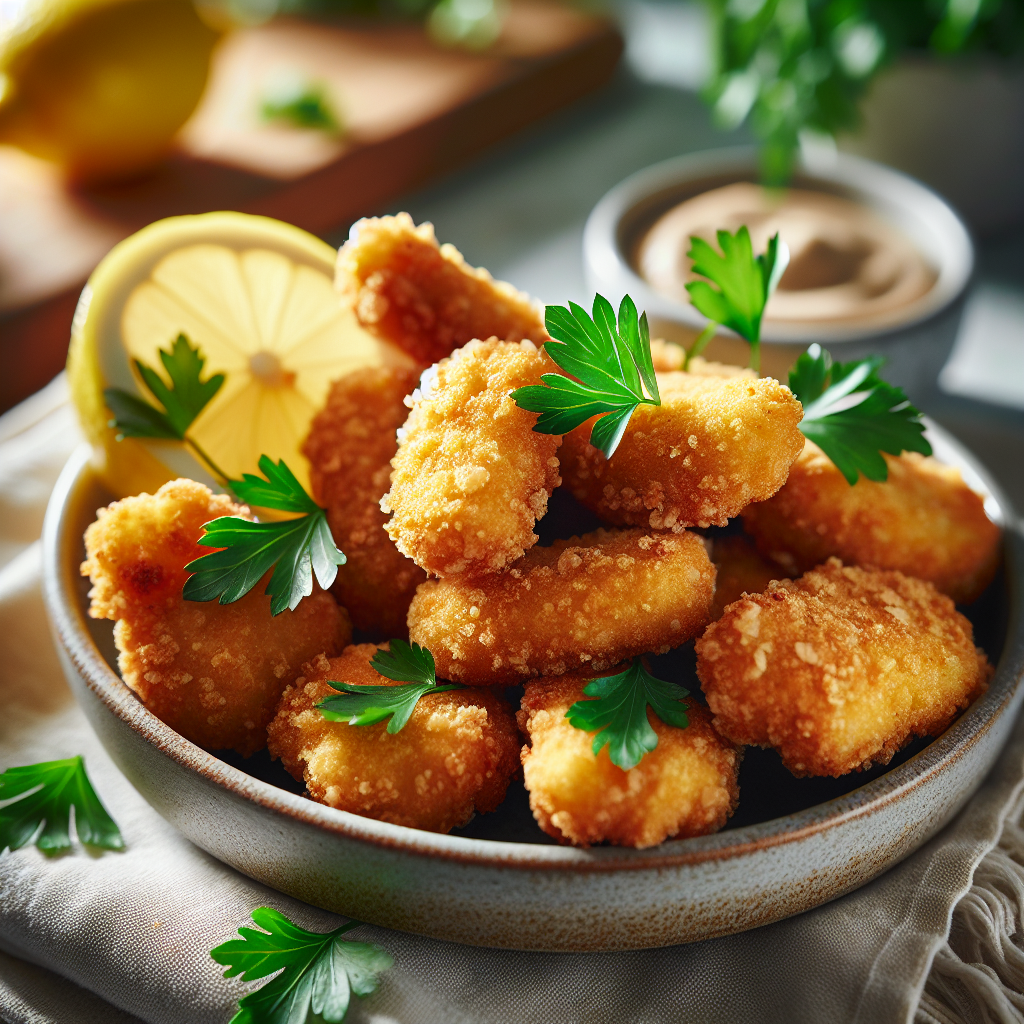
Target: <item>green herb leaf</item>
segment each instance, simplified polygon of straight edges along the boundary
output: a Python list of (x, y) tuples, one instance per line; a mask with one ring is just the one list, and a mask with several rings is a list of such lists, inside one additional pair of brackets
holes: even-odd
[(918, 410), (910, 404), (902, 390), (882, 380), (876, 373), (885, 361), (879, 356), (846, 363), (833, 363), (829, 353), (815, 344), (799, 357), (789, 376), (789, 386), (804, 408), (800, 428), (804, 435), (817, 444), (841, 471), (851, 485), (856, 484), (860, 473), (874, 481), (886, 481), (888, 468), (881, 452), (898, 455), (906, 449), (930, 456), (932, 448), (923, 435), (925, 429)]
[(395, 681), (425, 683), (432, 685), (436, 683), (436, 670), (434, 658), (429, 650), (414, 642), (410, 644), (400, 638), (389, 641), (389, 650), (378, 650), (371, 661), (372, 667), (380, 674)]
[(264, 592), (271, 597), (271, 615), (294, 609), (303, 598), (311, 594), (313, 576), (325, 591), (334, 583), (339, 565), (345, 564), (347, 558), (335, 545), (327, 520), (326, 512), (311, 499), (282, 460), (276, 464), (264, 454), (258, 463), (267, 480), (245, 473), (242, 481), (230, 481), (230, 485), (241, 500), (269, 508), (307, 514), (282, 522), (254, 522), (235, 517), (221, 517), (206, 524), (200, 544), (220, 549), (190, 562), (185, 569), (191, 573), (183, 588), (184, 599), (203, 602), (218, 599), (221, 604), (233, 603), (248, 593), (270, 569), (275, 569)]
[(340, 134), (342, 126), (332, 107), (323, 83), (307, 80), (299, 76), (284, 76), (269, 87), (260, 105), (260, 113), (263, 120), (271, 122), (283, 122), (294, 127), (319, 130), (331, 134)]
[(83, 758), (77, 757), (12, 768), (0, 775), (0, 824), (0, 851), (7, 847), (14, 851), (27, 844), (42, 825), (42, 830), (36, 842), (37, 847), (47, 853), (68, 850), (71, 845), (69, 830), (70, 808), (75, 807), (75, 824), (78, 837), (83, 844), (114, 850), (124, 848), (124, 843), (117, 826), (99, 799), (86, 773)]
[(570, 377), (552, 373), (542, 375), (543, 385), (531, 385), (512, 391), (512, 398), (521, 408), (541, 414), (533, 430), (540, 433), (562, 435), (594, 416), (600, 416), (592, 429), (590, 441), (610, 458), (617, 447), (635, 408), (641, 404), (661, 405), (651, 352), (646, 313), (638, 317), (634, 302), (628, 295), (621, 301), (617, 322), (612, 306), (602, 295), (595, 295), (592, 318), (583, 308), (570, 301), (568, 308), (548, 305), (545, 312), (545, 325), (554, 341), (545, 343), (545, 351)]
[(574, 727), (589, 732), (598, 730), (593, 740), (592, 749), (595, 756), (608, 744), (610, 760), (625, 771), (635, 767), (646, 753), (656, 749), (659, 738), (648, 722), (647, 711), (648, 705), (662, 721), (669, 725), (684, 728), (689, 725), (685, 703), (680, 703), (690, 692), (679, 685), (655, 678), (645, 668), (637, 658), (628, 669), (616, 675), (593, 680), (584, 689), (585, 695), (597, 699), (575, 702), (565, 715)]
[(393, 965), (393, 959), (377, 945), (341, 939), (343, 935), (361, 923), (353, 920), (329, 933), (311, 932), (297, 926), (281, 913), (269, 907), (258, 907), (252, 913), (253, 922), (265, 931), (247, 927), (238, 928), (242, 938), (228, 941), (214, 948), (210, 954), (216, 962), (229, 968), (223, 975), (228, 978), (241, 974), (243, 982), (258, 979), (282, 971), (277, 977), (240, 999), (238, 1011), (229, 1024), (303, 1024), (321, 1020), (336, 1024), (345, 1018), (352, 995), (365, 996), (377, 989), (378, 976)]

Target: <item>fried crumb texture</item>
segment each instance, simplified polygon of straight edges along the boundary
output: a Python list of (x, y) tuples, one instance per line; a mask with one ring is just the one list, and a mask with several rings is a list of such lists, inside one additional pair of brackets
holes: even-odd
[(432, 651), (439, 676), (472, 685), (508, 683), (539, 675), (554, 676), (581, 669), (600, 671), (641, 653), (662, 653), (689, 640), (709, 622), (716, 573), (700, 537), (692, 534), (653, 535), (641, 530), (601, 531), (535, 548), (503, 574), (469, 580), (457, 578), (430, 580), (420, 586), (409, 610), (410, 638)]
[(406, 615), (417, 586), (426, 578), (424, 571), (400, 552), (384, 528), (388, 518), (379, 505), (390, 484), (391, 460), (397, 449), (396, 432), (409, 414), (403, 400), (415, 389), (419, 375), (416, 371), (394, 368), (365, 368), (350, 373), (333, 384), (324, 409), (314, 417), (303, 451), (310, 463), (311, 486), (315, 500), (327, 509), (329, 526), (336, 543), (348, 559), (339, 569), (332, 592), (348, 611), (356, 628), (375, 639), (404, 638), (407, 634)]
[(785, 483), (789, 469), (804, 445), (799, 426), (803, 408), (788, 388), (773, 379), (676, 372), (658, 375), (662, 405), (640, 405), (633, 414), (620, 445), (610, 461), (588, 441), (594, 421), (588, 421), (564, 437), (560, 457), (562, 475), (573, 496), (607, 522), (678, 532), (689, 526), (722, 526), (751, 502), (768, 498)]
[(745, 529), (753, 535), (761, 552), (796, 576), (833, 555), (850, 564), (897, 570), (932, 583), (960, 604), (974, 601), (991, 581), (999, 563), (1001, 531), (986, 515), (983, 498), (965, 484), (958, 469), (911, 451), (898, 456), (884, 455), (888, 468), (888, 481), (875, 482), (862, 477), (852, 487), (822, 450), (808, 440), (784, 487), (769, 500), (749, 506), (744, 512)]
[(182, 735), (208, 750), (235, 749), (245, 757), (266, 746), (266, 728), (285, 687), (297, 676), (303, 663), (322, 652), (337, 653), (351, 640), (349, 617), (330, 595), (320, 591), (302, 601), (295, 610), (272, 617), (263, 579), (247, 596), (230, 605), (184, 601), (181, 591), (188, 576), (183, 566), (212, 549), (199, 545), (205, 523), (224, 515), (251, 518), (248, 509), (192, 480), (180, 479), (165, 484), (155, 493), (126, 498), (100, 510), (85, 534), (87, 559), (80, 568), (92, 581), (90, 616), (115, 620), (114, 634), (122, 678), (154, 714)]
[(392, 462), (391, 490), (382, 498), (381, 509), (393, 513), (386, 529), (400, 550), (430, 574), (438, 576), (473, 575), (499, 572), (537, 542), (534, 524), (546, 512), (549, 495), (560, 482), (557, 451), (561, 438), (532, 431), (538, 415), (519, 408), (510, 396), (511, 390), (537, 382), (554, 365), (529, 342), (509, 343), (494, 339), (472, 342), (422, 376), (421, 387), (411, 397), (411, 412), (399, 435), (398, 449)]
[(526, 295), (504, 282), (495, 281), (486, 270), (470, 267), (452, 244), (439, 245), (430, 222), (416, 226), (407, 212), (392, 216), (359, 220), (351, 229), (350, 238), (339, 250), (336, 271), (336, 286), (345, 301), (350, 302), (360, 323), (375, 335), (400, 347), (424, 367), (435, 363), (471, 340), (494, 336), (512, 342), (528, 339), (539, 345), (548, 340), (541, 311)]
[(297, 780), (304, 781), (312, 799), (336, 808), (391, 823), (443, 833), (468, 822), (475, 812), (492, 812), (504, 799), (508, 783), (519, 767), (519, 738), (511, 707), (489, 690), (476, 688), (424, 695), (417, 703), (407, 724), (398, 733), (387, 734), (387, 721), (364, 727), (326, 720), (314, 705), (321, 699), (338, 693), (327, 680), (363, 685), (400, 685), (378, 674), (369, 662), (377, 651), (386, 648), (365, 644), (348, 647), (338, 658), (319, 657), (304, 667), (304, 674), (283, 695), (269, 731), (269, 751)]
[(568, 675), (528, 682), (517, 719), (530, 744), (522, 749), (524, 778), (533, 814), (542, 829), (562, 842), (584, 847), (603, 842), (626, 847), (647, 848), (672, 837), (684, 838), (712, 833), (720, 829), (737, 806), (740, 752), (715, 732), (709, 711), (691, 702), (687, 712), (690, 725), (684, 729), (666, 725), (648, 708), (648, 721), (658, 736), (658, 746), (628, 772), (610, 762), (607, 745), (596, 757), (592, 751), (593, 735), (573, 727), (564, 715), (575, 701), (588, 700), (583, 691), (591, 677)]
[(712, 613), (712, 621), (717, 621), (722, 615), (726, 607), (747, 594), (758, 594), (766, 590), (770, 582), (787, 577), (788, 573), (776, 564), (762, 557), (752, 543), (742, 536), (727, 536), (713, 540), (711, 556), (717, 571), (715, 591)]
[(837, 776), (885, 763), (913, 736), (937, 736), (985, 689), (992, 670), (983, 651), (974, 646), (971, 625), (933, 585), (893, 571), (869, 571), (833, 559), (798, 579), (773, 582), (765, 593), (736, 601), (697, 641), (697, 671), (719, 732), (733, 742), (775, 748), (795, 776)]

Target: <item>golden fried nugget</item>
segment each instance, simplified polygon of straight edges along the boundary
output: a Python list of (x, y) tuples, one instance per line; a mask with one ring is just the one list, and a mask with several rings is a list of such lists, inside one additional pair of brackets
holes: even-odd
[(790, 466), (802, 450), (803, 438), (798, 426), (803, 410), (788, 388), (770, 378), (726, 377), (673, 373), (658, 376), (662, 400), (661, 406), (640, 405), (634, 413), (619, 446), (610, 460), (588, 442), (593, 421), (588, 421), (564, 437), (560, 457), (562, 476), (573, 496), (607, 522), (618, 525), (635, 525), (678, 532), (689, 526), (722, 526), (751, 502), (770, 497), (784, 484)]
[(226, 605), (185, 601), (181, 590), (188, 576), (183, 566), (211, 549), (199, 545), (203, 524), (223, 515), (250, 518), (248, 509), (192, 480), (180, 479), (165, 484), (155, 493), (129, 497), (100, 510), (85, 535), (87, 557), (81, 572), (92, 580), (90, 616), (116, 620), (114, 632), (122, 678), (152, 712), (186, 738), (207, 749), (234, 749), (246, 756), (266, 746), (266, 728), (284, 688), (296, 677), (303, 663), (322, 652), (332, 654), (342, 649), (352, 638), (348, 616), (329, 594), (318, 591), (291, 610), (272, 617), (264, 580), (239, 601)]
[(599, 671), (644, 652), (664, 652), (689, 640), (709, 621), (716, 573), (700, 537), (692, 534), (652, 536), (639, 529), (616, 531), (599, 530), (581, 537), (556, 541), (551, 547), (535, 548), (502, 574), (468, 580), (454, 577), (422, 583), (409, 609), (410, 638), (432, 651), (440, 677), (474, 685), (506, 683), (539, 675), (553, 676), (583, 669)]
[(486, 270), (471, 268), (452, 244), (438, 245), (432, 224), (426, 223), (416, 227), (407, 212), (392, 216), (359, 220), (351, 229), (350, 239), (339, 249), (335, 284), (346, 300), (351, 302), (360, 323), (377, 336), (398, 346), (424, 366), (435, 363), (469, 341), (493, 336), (512, 342), (529, 339), (539, 345), (548, 340), (541, 310), (508, 283), (494, 281)]
[(332, 384), (325, 408), (315, 417), (302, 451), (310, 461), (310, 476), (314, 499), (327, 508), (330, 528), (338, 547), (347, 555), (347, 562), (340, 567), (332, 591), (349, 612), (356, 628), (380, 639), (403, 638), (407, 635), (406, 614), (416, 588), (426, 577), (424, 571), (399, 551), (385, 530), (387, 515), (380, 510), (380, 500), (389, 487), (391, 460), (397, 449), (396, 432), (409, 414), (403, 400), (417, 386), (418, 372), (384, 367), (356, 370)]
[(407, 724), (396, 734), (387, 733), (387, 721), (364, 727), (326, 720), (314, 705), (322, 698), (339, 694), (326, 680), (364, 685), (399, 685), (375, 672), (369, 661), (380, 648), (373, 645), (349, 646), (338, 658), (319, 657), (304, 668), (304, 674), (284, 694), (268, 731), (269, 750), (297, 780), (304, 781), (313, 799), (339, 809), (396, 824), (443, 833), (468, 822), (475, 812), (491, 812), (503, 801), (509, 781), (518, 769), (519, 738), (511, 708), (489, 690), (478, 688), (424, 695), (417, 703)]
[(884, 455), (889, 469), (887, 482), (875, 482), (862, 477), (852, 487), (822, 450), (808, 440), (784, 487), (772, 499), (749, 506), (743, 513), (746, 530), (753, 535), (761, 552), (796, 575), (835, 555), (847, 563), (899, 571), (930, 582), (958, 602), (967, 603), (976, 599), (991, 581), (999, 562), (1001, 529), (986, 516), (983, 499), (965, 484), (958, 469), (909, 451), (898, 457)]
[(650, 847), (674, 836), (682, 838), (712, 833), (720, 829), (735, 809), (738, 799), (739, 751), (715, 732), (709, 711), (691, 702), (686, 712), (690, 723), (685, 729), (666, 725), (648, 708), (648, 721), (658, 736), (658, 746), (628, 772), (611, 763), (606, 745), (596, 757), (592, 752), (593, 735), (573, 727), (565, 716), (573, 702), (590, 699), (582, 693), (590, 677), (568, 675), (528, 683), (517, 719), (530, 744), (522, 749), (524, 778), (534, 816), (543, 830), (561, 841), (583, 846), (604, 842), (636, 848)]
[(398, 450), (392, 461), (391, 489), (381, 501), (381, 508), (394, 513), (386, 529), (400, 550), (430, 574), (442, 576), (487, 574), (502, 570), (538, 541), (532, 527), (546, 510), (549, 495), (560, 482), (556, 454), (561, 438), (532, 431), (538, 415), (517, 407), (509, 392), (535, 382), (554, 365), (529, 342), (515, 344), (495, 340), (473, 341), (423, 376), (420, 390), (413, 394), (412, 411), (399, 434)]
[(728, 605), (738, 600), (745, 594), (760, 594), (774, 580), (785, 578), (788, 574), (776, 564), (764, 559), (746, 538), (738, 536), (729, 536), (713, 540), (711, 555), (717, 574), (712, 616), (712, 621), (719, 619)]
[(971, 624), (930, 584), (893, 571), (869, 571), (833, 559), (798, 579), (773, 582), (764, 594), (746, 597), (730, 606), (696, 643), (698, 675), (714, 717), (715, 728), (732, 742), (773, 747), (796, 776), (840, 775), (886, 762), (912, 737), (938, 735), (985, 689), (991, 670), (984, 652), (973, 645)]

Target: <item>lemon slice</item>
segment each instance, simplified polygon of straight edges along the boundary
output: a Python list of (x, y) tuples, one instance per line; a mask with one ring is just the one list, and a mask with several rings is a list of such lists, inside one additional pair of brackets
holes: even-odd
[(182, 332), (205, 359), (202, 378), (223, 372), (226, 380), (187, 432), (229, 477), (255, 471), (261, 454), (285, 461), (308, 490), (308, 462), (299, 450), (315, 413), (323, 406), (331, 383), (358, 367), (411, 364), (405, 354), (363, 330), (332, 288), (336, 250), (305, 231), (269, 218), (226, 212), (159, 220), (116, 246), (95, 270), (81, 296), (74, 319), (67, 367), (71, 392), (102, 479), (119, 497), (154, 490), (169, 479), (184, 475), (221, 489), (210, 468), (184, 442), (130, 438), (117, 441), (103, 397), (103, 388), (116, 387), (159, 407), (133, 366), (136, 359), (166, 377), (159, 355)]

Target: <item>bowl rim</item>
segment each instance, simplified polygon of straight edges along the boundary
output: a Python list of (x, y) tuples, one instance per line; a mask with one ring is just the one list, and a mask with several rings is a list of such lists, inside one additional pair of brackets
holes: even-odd
[(915, 756), (874, 780), (842, 796), (783, 817), (701, 837), (669, 841), (645, 850), (611, 847), (583, 849), (439, 834), (379, 821), (332, 808), (253, 777), (185, 739), (149, 711), (107, 663), (86, 626), (86, 612), (79, 599), (78, 570), (83, 548), (81, 536), (68, 532), (81, 522), (86, 489), (102, 484), (91, 464), (91, 448), (84, 443), (72, 454), (58, 478), (46, 512), (42, 538), (44, 598), (56, 643), (88, 689), (110, 713), (173, 761), (230, 795), (344, 839), (416, 856), (480, 866), (579, 873), (597, 873), (711, 864), (800, 841), (871, 814), (926, 782), (979, 741), (1012, 701), (1024, 680), (1024, 611), (1021, 588), (1024, 578), (1024, 545), (1013, 508), (984, 468), (951, 435), (929, 423), (929, 435), (988, 491), (1002, 519), (1010, 607), (1002, 656), (987, 691), (942, 734)]

